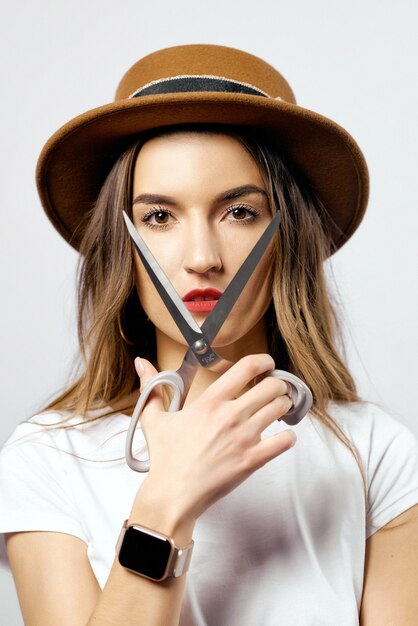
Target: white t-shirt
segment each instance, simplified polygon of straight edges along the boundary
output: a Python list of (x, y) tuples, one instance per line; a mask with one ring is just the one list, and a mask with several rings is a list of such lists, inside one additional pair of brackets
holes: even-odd
[[(195, 546), (187, 582), (180, 624), (186, 626), (345, 626), (358, 625), (358, 612), (361, 599), (366, 538), (401, 513), (418, 502), (418, 445), (411, 432), (372, 404), (331, 406), (331, 413), (359, 451), (367, 480), (367, 521), (361, 474), (352, 453), (331, 432), (315, 419), (307, 416), (295, 429), (299, 439), (294, 448), (264, 466), (231, 493), (211, 507), (197, 522), (194, 534)], [(115, 545), (123, 520), (128, 517), (135, 494), (144, 476), (129, 469), (123, 458), (128, 416), (117, 415), (75, 428), (52, 430), (26, 423), (20, 425), (0, 455), (0, 532), (37, 530), (62, 532), (80, 537), (88, 546), (88, 557), (99, 584), (104, 586), (115, 555)], [(49, 424), (60, 421), (60, 415), (52, 413), (35, 418)], [(264, 434), (268, 436), (288, 427), (276, 421)]]

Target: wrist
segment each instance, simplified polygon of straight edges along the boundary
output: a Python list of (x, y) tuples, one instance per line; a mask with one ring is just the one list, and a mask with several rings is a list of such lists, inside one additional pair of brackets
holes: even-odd
[(195, 519), (187, 513), (179, 500), (171, 498), (169, 494), (163, 493), (149, 481), (146, 479), (139, 490), (135, 499), (128, 521), (129, 524), (139, 524), (172, 537), (178, 546), (186, 545), (191, 541), (195, 523)]

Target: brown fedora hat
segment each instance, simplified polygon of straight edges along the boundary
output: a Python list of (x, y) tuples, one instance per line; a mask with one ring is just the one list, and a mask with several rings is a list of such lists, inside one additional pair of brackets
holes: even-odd
[(148, 130), (180, 124), (223, 124), (257, 128), (269, 137), (303, 174), (326, 208), (333, 228), (335, 248), (340, 248), (353, 233), (363, 217), (368, 197), (368, 172), (365, 160), (357, 144), (347, 131), (329, 119), (297, 105), (292, 91), (285, 79), (270, 65), (258, 57), (232, 48), (214, 45), (186, 45), (160, 50), (140, 60), (128, 70), (117, 89), (115, 101), (82, 114), (61, 127), (47, 142), (40, 155), (37, 168), (37, 185), (43, 207), (57, 230), (77, 250), (82, 238), (86, 214), (91, 209), (114, 162), (134, 136)]

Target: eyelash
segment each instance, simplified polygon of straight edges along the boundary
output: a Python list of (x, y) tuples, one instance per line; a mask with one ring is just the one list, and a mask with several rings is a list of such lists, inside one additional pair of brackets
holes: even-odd
[[(141, 218), (141, 222), (145, 224), (148, 228), (160, 230), (164, 230), (170, 226), (170, 223), (166, 224), (154, 224), (150, 221), (153, 216), (159, 213), (164, 213), (171, 217), (174, 217), (170, 211), (162, 207), (157, 207), (150, 210)], [(241, 220), (232, 220), (235, 222), (247, 225), (254, 222), (260, 213), (255, 209), (244, 204), (238, 204), (228, 208), (226, 212), (227, 215), (232, 215), (234, 211), (241, 210), (245, 210), (249, 215), (245, 218)]]
[(164, 209), (161, 207), (151, 208), (141, 219), (141, 222), (145, 224), (149, 228), (153, 229), (162, 230), (166, 229), (170, 224), (162, 224), (160, 225), (151, 223), (150, 220), (153, 216), (159, 213), (163, 213), (173, 217), (172, 213), (166, 209)]
[(227, 215), (231, 215), (234, 211), (239, 210), (244, 210), (250, 215), (242, 220), (235, 220), (235, 221), (245, 225), (248, 224), (253, 223), (260, 214), (257, 210), (252, 207), (248, 206), (244, 204), (240, 204), (231, 207), (227, 209)]

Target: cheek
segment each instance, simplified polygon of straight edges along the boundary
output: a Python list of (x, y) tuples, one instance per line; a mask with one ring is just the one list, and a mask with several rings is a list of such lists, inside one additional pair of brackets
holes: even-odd
[(272, 281), (273, 273), (270, 261), (261, 262), (249, 279), (244, 290), (236, 305), (232, 310), (229, 316), (230, 322), (236, 329), (240, 328), (245, 333), (257, 324), (266, 313), (272, 299)]
[(255, 282), (253, 288), (253, 292), (256, 293), (254, 309), (258, 318), (263, 316), (266, 312), (272, 300), (272, 273), (268, 267), (265, 272), (255, 277)]
[(135, 259), (135, 281), (138, 297), (143, 310), (149, 320), (153, 323), (156, 328), (159, 328), (165, 332), (172, 333), (174, 328), (177, 333), (177, 328), (170, 314), (153, 283), (142, 263), (139, 259)]
[(272, 260), (270, 258), (263, 260), (255, 270), (248, 282), (249, 292), (252, 294), (256, 303), (265, 302), (270, 303), (272, 296), (273, 272)]
[(141, 262), (137, 257), (135, 260), (135, 282), (138, 295), (141, 305), (148, 317), (150, 317), (151, 310), (158, 297), (158, 294), (153, 284)]

